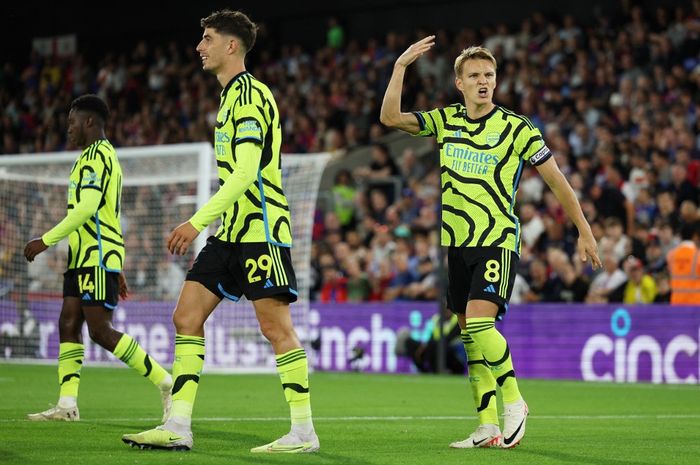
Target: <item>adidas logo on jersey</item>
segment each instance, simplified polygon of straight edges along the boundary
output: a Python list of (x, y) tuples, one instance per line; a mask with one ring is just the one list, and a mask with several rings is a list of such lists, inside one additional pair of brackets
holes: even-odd
[(269, 278), (268, 280), (267, 278), (266, 284), (265, 282), (264, 288), (267, 288), (274, 287), (274, 285)]
[(496, 293), (495, 287), (492, 284), (484, 288), (484, 292), (495, 293)]
[(86, 293), (82, 296), (82, 300), (91, 300), (90, 294)]

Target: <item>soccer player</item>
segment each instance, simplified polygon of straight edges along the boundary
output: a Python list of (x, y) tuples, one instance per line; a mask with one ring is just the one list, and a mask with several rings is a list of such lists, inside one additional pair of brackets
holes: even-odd
[[(381, 123), (415, 135), (436, 137), (440, 151), (442, 202), (441, 245), (448, 248), (448, 305), (457, 313), (469, 366), (469, 378), (480, 424), (468, 438), (451, 444), (455, 448), (466, 448), (500, 446), (508, 449), (518, 444), (524, 435), (528, 408), (519, 391), (507, 342), (494, 325), (505, 314), (514, 282), (520, 251), (520, 223), (514, 212), (514, 204), (519, 180), (525, 162), (535, 166), (557, 197), (579, 231), (578, 247), (584, 262), (590, 257), (594, 267), (600, 266), (596, 243), (573, 191), (557, 166), (539, 131), (524, 117), (493, 103), (493, 93), (496, 86), (496, 61), (489, 50), (482, 47), (468, 47), (456, 58), (454, 66), (456, 87), (463, 94), (464, 102), (433, 110), (405, 113), (401, 111), (401, 92), (406, 67), (434, 46), (434, 36), (429, 36), (411, 45), (397, 60), (381, 108)], [(504, 403), (504, 426), (501, 434), (496, 404), (496, 385), (500, 386)]]
[(192, 446), (191, 417), (205, 354), (204, 323), (224, 297), (236, 302), (243, 295), (252, 301), (262, 333), (269, 340), (276, 355), (277, 368), (291, 415), (291, 429), (289, 433), (268, 444), (250, 450), (255, 453), (288, 453), (313, 452), (319, 449), (319, 441), (313, 426), (310, 403), (307, 358), (293, 327), (289, 307), (297, 298), (296, 281), (289, 250), (292, 242), (289, 207), (282, 188), (281, 155), (281, 128), (278, 108), (270, 89), (246, 71), (244, 59), (255, 43), (257, 27), (247, 16), (238, 11), (222, 10), (202, 19), (203, 36), (196, 49), (202, 60), (203, 69), (214, 74), (223, 88), (215, 132), (215, 147), (220, 187), (217, 193), (190, 219), (173, 230), (167, 241), (170, 253), (184, 254), (197, 235), (220, 216), (221, 225), (199, 254), (187, 275), (173, 317), (176, 330), (172, 416), (162, 426), (141, 433), (123, 435), (124, 443), (143, 448), (190, 450)]
[(159, 387), (163, 406), (163, 416), (167, 417), (170, 408), (172, 380), (171, 375), (146, 353), (135, 340), (111, 327), (112, 312), (116, 307), (119, 297), (126, 298), (128, 294), (127, 282), (121, 272), (125, 254), (120, 222), (122, 174), (115, 150), (105, 135), (104, 128), (109, 112), (106, 103), (96, 95), (84, 95), (73, 100), (69, 114), (67, 134), (71, 142), (83, 150), (72, 168), (69, 180), (67, 214), (63, 220), (39, 238), (33, 239), (26, 244), (24, 251), (25, 258), (31, 263), (37, 255), (69, 236), (68, 269), (64, 275), (63, 304), (59, 319), (59, 333), (60, 341), (58, 362), (59, 400), (56, 406), (40, 413), (28, 415), (28, 419), (37, 421), (56, 420), (79, 421), (77, 401), (84, 350), (82, 339), (83, 324), (87, 322), (90, 338)]

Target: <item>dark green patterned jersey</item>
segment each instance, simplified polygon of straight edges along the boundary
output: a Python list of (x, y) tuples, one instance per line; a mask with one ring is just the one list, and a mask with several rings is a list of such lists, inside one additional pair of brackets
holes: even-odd
[(223, 90), (217, 119), (214, 144), (219, 176), (220, 187), (243, 161), (238, 158), (243, 155), (242, 144), (251, 142), (263, 146), (256, 180), (221, 216), (221, 224), (216, 233), (216, 237), (227, 242), (266, 242), (282, 246), (290, 246), (292, 241), (289, 206), (282, 187), (281, 155), (280, 151), (282, 138), (279, 111), (273, 96), (268, 87), (244, 71), (233, 78)]
[(552, 155), (543, 140), (540, 131), (525, 117), (497, 105), (489, 114), (475, 120), (468, 118), (465, 107), (459, 103), (425, 112), (414, 112), (420, 127), (419, 136), (436, 136), (440, 154), (442, 205), (441, 245), (445, 246), (464, 247), (500, 247), (520, 253), (520, 224), (514, 212), (515, 198), (524, 163), (541, 164)]
[(97, 190), (101, 197), (99, 204), (88, 220), (80, 225), (75, 224), (75, 229), (69, 235), (68, 269), (98, 266), (108, 271), (121, 272), (125, 256), (125, 252), (120, 221), (120, 204), (122, 184), (122, 172), (115, 150), (107, 139), (99, 139), (84, 150), (74, 164), (70, 173), (67, 206), (69, 212), (78, 206), (88, 190)]

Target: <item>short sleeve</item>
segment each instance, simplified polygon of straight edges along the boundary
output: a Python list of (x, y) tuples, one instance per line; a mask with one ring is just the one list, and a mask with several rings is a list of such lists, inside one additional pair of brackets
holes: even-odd
[(262, 144), (268, 126), (263, 114), (262, 106), (252, 102), (247, 104), (237, 106), (234, 112), (234, 123), (235, 135), (234, 144), (238, 144), (244, 142), (252, 142)]
[(416, 118), (420, 127), (420, 131), (413, 135), (426, 137), (431, 136), (437, 136), (440, 130), (442, 120), (439, 109), (434, 109), (429, 111), (414, 111), (413, 114)]
[(537, 166), (543, 163), (551, 157), (552, 153), (546, 145), (539, 130), (526, 120), (526, 126), (519, 133), (514, 142), (515, 149), (522, 159), (529, 162), (533, 166)]
[(105, 167), (105, 163), (102, 158), (99, 156), (86, 157), (81, 161), (79, 177), (80, 177), (79, 186), (80, 189), (95, 189), (101, 191), (104, 183)]

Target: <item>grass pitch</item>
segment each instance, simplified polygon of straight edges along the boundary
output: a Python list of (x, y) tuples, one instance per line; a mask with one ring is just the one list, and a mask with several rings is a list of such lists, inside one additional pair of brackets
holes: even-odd
[(121, 434), (155, 427), (160, 419), (159, 396), (154, 386), (129, 370), (86, 366), (82, 372), (79, 404), (82, 421), (75, 423), (36, 423), (25, 420), (25, 413), (41, 411), (57, 400), (56, 367), (0, 364), (0, 464), (169, 464), (291, 464), (364, 465), (537, 464), (594, 464), (598, 465), (677, 464), (700, 464), (700, 390), (698, 386), (628, 385), (532, 380), (520, 380), (521, 389), (531, 409), (526, 435), (520, 446), (512, 450), (491, 449), (453, 450), (447, 447), (451, 441), (465, 438), (477, 425), (466, 380), (460, 377), (315, 373), (311, 375), (312, 405), (322, 451), (316, 454), (263, 456), (250, 454), (249, 449), (277, 438), (288, 431), (288, 412), (277, 375), (222, 375), (205, 373), (201, 381), (192, 425), (196, 444), (191, 452), (145, 451), (130, 448), (120, 441)]

